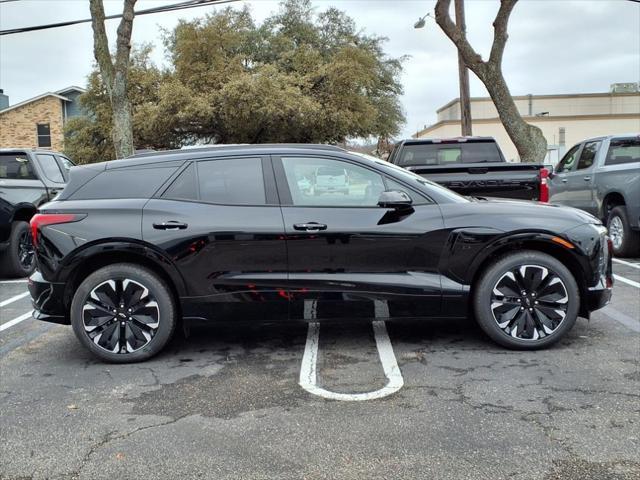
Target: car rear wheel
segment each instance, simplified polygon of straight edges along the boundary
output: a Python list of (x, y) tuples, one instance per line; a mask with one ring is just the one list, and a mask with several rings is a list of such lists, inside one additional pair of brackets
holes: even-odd
[(26, 277), (32, 274), (35, 269), (35, 254), (31, 237), (31, 232), (29, 223), (22, 221), (14, 221), (11, 227), (11, 232), (7, 249), (0, 255), (0, 269), (2, 274), (9, 277)]
[(579, 310), (580, 298), (577, 284), (572, 274), (560, 261), (549, 255), (534, 251), (523, 251), (506, 255), (492, 265), (482, 274), (474, 291), (473, 305), (476, 318), (480, 326), (494, 341), (508, 348), (524, 350), (531, 350), (547, 347), (561, 339), (574, 326)]
[(613, 246), (613, 252), (615, 256), (623, 257), (634, 256), (640, 252), (640, 232), (632, 230), (627, 215), (625, 206), (616, 206), (610, 212), (607, 221), (607, 225), (609, 233)]
[(71, 313), (71, 322), (75, 334), (81, 343), (95, 355), (105, 361), (115, 363), (125, 363), (143, 361), (155, 355), (168, 343), (175, 330), (177, 311), (170, 291), (164, 282), (153, 272), (143, 267), (132, 264), (114, 264), (102, 268), (87, 277), (79, 286), (72, 300)]

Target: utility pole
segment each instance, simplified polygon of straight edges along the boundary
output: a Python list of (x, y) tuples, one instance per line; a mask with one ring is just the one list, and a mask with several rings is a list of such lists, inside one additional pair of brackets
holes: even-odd
[[(472, 136), (472, 126), (470, 106), (469, 83), (469, 79), (468, 70), (459, 51), (458, 52), (459, 85), (460, 95), (461, 123), (461, 132), (462, 136)], [(456, 24), (462, 32), (466, 35), (466, 29), (464, 13), (464, 0), (455, 0), (455, 14)]]

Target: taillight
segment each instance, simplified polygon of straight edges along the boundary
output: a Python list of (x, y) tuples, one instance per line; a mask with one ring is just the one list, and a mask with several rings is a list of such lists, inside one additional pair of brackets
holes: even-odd
[(545, 168), (540, 169), (540, 183), (539, 202), (549, 202), (549, 188), (548, 183), (549, 171)]
[(85, 214), (59, 213), (38, 213), (31, 218), (30, 223), (32, 235), (32, 240), (34, 247), (37, 245), (37, 235), (40, 227), (48, 225), (68, 223), (78, 221), (85, 217)]

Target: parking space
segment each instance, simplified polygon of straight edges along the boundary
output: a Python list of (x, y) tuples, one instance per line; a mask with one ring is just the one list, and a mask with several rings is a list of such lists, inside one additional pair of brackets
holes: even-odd
[(188, 340), (179, 334), (160, 356), (139, 365), (110, 365), (98, 362), (78, 345), (70, 328), (20, 318), (30, 311), (25, 282), (0, 282), (0, 431), (0, 470), (5, 478), (139, 478), (153, 475), (159, 478), (298, 478), (605, 479), (640, 479), (640, 463), (637, 459), (640, 433), (640, 258), (614, 262), (616, 282), (612, 304), (594, 314), (590, 322), (580, 319), (570, 334), (556, 347), (538, 352), (512, 352), (492, 344), (471, 321), (287, 325), (194, 325)]

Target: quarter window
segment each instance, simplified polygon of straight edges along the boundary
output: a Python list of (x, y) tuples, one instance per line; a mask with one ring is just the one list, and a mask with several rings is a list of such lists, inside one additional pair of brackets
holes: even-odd
[(164, 198), (191, 200), (197, 200), (198, 197), (195, 170), (194, 164), (190, 164), (173, 182), (167, 190), (166, 190), (162, 196)]
[(600, 145), (600, 141), (595, 142), (587, 142), (582, 150), (578, 163), (577, 170), (587, 169), (592, 166), (594, 161)]
[(51, 143), (50, 124), (48, 123), (44, 123), (42, 124), (37, 124), (37, 129), (38, 147), (43, 148), (51, 147)]
[(201, 201), (221, 204), (240, 205), (266, 205), (266, 200), (261, 158), (234, 158), (199, 162), (197, 168)]
[(37, 156), (39, 163), (43, 170), (45, 176), (51, 181), (58, 183), (64, 183), (64, 178), (61, 171), (59, 166), (53, 155), (43, 154), (38, 154)]
[(640, 162), (640, 138), (633, 139), (634, 138), (611, 140), (604, 165), (617, 165), (638, 162)]
[(293, 204), (297, 206), (376, 206), (380, 193), (386, 189), (381, 175), (362, 167), (346, 162), (322, 158), (286, 157), (282, 159), (286, 178), (292, 198)]

